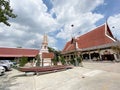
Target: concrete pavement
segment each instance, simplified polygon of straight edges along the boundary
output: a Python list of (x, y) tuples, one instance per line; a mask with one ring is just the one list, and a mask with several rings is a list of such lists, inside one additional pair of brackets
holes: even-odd
[(7, 80), (8, 82), (7, 84), (3, 83), (2, 86), (1, 83), (0, 81), (0, 84), (2, 88), (0, 87), (0, 90), (119, 90), (120, 86), (120, 73), (119, 69), (120, 63), (110, 63), (112, 62), (106, 63), (87, 62), (83, 62), (84, 67), (75, 67), (72, 69), (71, 69), (64, 71), (53, 73), (42, 75), (26, 76), (25, 77), (23, 72), (20, 72), (16, 70), (10, 71), (12, 72), (7, 72), (8, 75), (6, 76), (7, 78), (3, 80), (3, 81)]

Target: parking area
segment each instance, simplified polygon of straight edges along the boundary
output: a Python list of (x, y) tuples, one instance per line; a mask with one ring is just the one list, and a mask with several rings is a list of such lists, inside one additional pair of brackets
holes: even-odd
[(14, 69), (12, 71), (8, 72), (6, 72), (6, 74), (1, 77), (0, 82), (0, 90), (119, 90), (120, 86), (120, 68), (119, 70), (120, 63), (104, 62), (83, 62), (83, 67), (75, 67), (72, 69), (71, 69), (64, 71), (53, 73), (41, 75), (27, 76), (22, 72), (18, 71)]

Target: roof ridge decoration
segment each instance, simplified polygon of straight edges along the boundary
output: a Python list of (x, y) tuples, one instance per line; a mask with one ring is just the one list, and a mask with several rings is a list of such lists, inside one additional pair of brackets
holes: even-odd
[[(115, 42), (116, 42), (116, 41), (113, 36), (111, 32), (107, 23), (106, 21), (105, 26), (105, 35), (109, 38)], [(108, 36), (107, 32), (108, 30), (109, 34)]]

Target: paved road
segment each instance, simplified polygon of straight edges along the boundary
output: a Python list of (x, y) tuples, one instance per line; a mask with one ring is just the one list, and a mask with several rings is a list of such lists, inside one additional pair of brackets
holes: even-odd
[[(73, 69), (72, 69), (65, 71), (54, 73), (47, 74), (43, 75), (28, 76), (24, 76), (24, 73), (22, 73), (16, 70), (11, 71), (6, 73), (6, 76), (0, 77), (0, 85), (2, 88), (0, 87), (0, 90), (119, 90), (120, 88), (120, 73), (119, 69), (120, 63), (110, 63), (112, 62), (107, 63), (99, 62), (100, 63), (92, 62), (83, 62), (84, 67), (76, 67)], [(2, 81), (7, 82), (1, 84)]]

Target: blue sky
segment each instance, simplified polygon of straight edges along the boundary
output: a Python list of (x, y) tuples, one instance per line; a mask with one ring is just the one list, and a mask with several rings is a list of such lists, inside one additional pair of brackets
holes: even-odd
[(100, 20), (99, 20), (98, 24), (99, 26), (99, 22), (100, 24), (105, 22), (105, 20), (109, 18), (111, 16), (112, 16), (116, 15), (120, 13), (120, 7), (119, 6), (120, 0), (104, 0), (104, 4), (97, 7), (94, 11), (94, 12), (99, 13), (104, 15), (104, 18)]
[[(10, 0), (11, 7), (13, 8), (14, 12), (18, 17), (15, 19), (11, 19), (8, 21), (12, 24), (11, 25), (10, 27), (3, 25), (5, 24), (0, 23), (0, 47), (14, 47), (33, 48), (40, 49), (44, 33), (48, 34), (49, 46), (59, 50), (63, 49), (66, 42), (71, 39), (72, 36), (79, 36), (85, 33), (90, 31), (94, 28), (103, 24), (107, 21), (109, 25), (114, 36), (118, 39), (120, 39), (120, 24), (119, 26), (120, 20), (120, 5), (119, 7), (120, 0)], [(74, 27), (71, 27), (72, 24), (74, 24)], [(116, 28), (111, 28), (114, 26)]]

